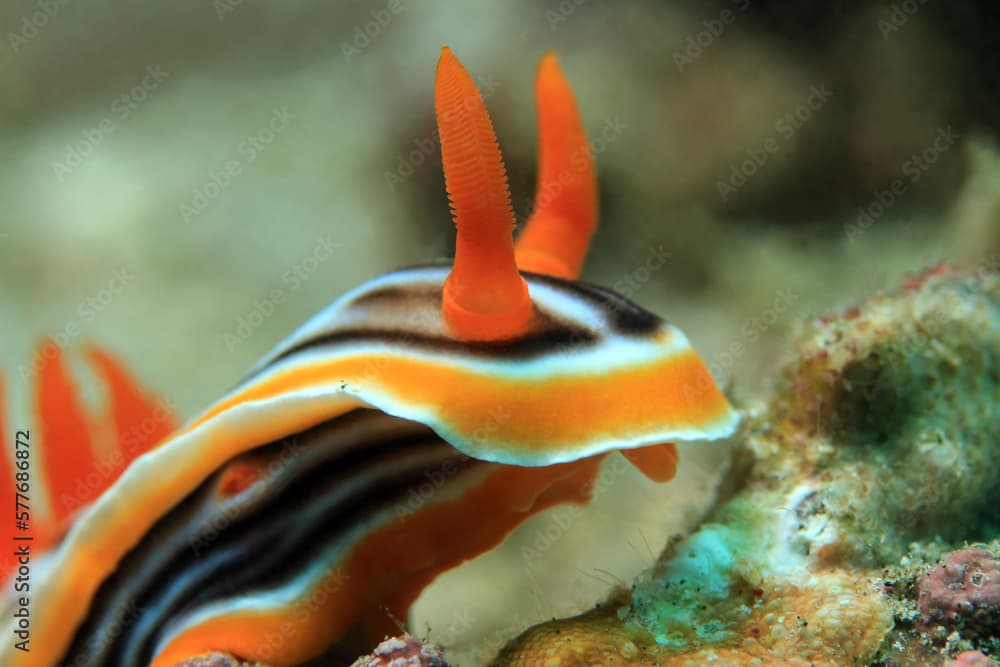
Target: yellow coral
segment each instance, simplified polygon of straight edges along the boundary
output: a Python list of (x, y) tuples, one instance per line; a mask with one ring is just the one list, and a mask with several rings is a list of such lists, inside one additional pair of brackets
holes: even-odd
[(492, 664), (505, 667), (601, 667), (606, 666), (623, 667), (654, 664), (655, 645), (650, 638), (628, 630), (617, 617), (614, 607), (603, 607), (575, 617), (548, 622), (532, 627), (504, 649)]
[(658, 646), (645, 634), (629, 628), (619, 620), (614, 607), (598, 609), (573, 618), (552, 621), (531, 628), (504, 649), (493, 663), (495, 667), (568, 667), (658, 665), (662, 667), (741, 666), (747, 665), (832, 667), (855, 663), (864, 665), (874, 655), (893, 623), (892, 606), (865, 581), (859, 581), (847, 570), (830, 570), (810, 577), (800, 586), (790, 586), (765, 592), (761, 603), (755, 606), (737, 633), (743, 638), (729, 646), (717, 646), (682, 652)]

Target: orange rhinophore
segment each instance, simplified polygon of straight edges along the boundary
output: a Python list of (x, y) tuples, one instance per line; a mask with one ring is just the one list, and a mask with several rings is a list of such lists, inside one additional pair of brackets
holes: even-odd
[[(669, 481), (677, 470), (676, 440), (716, 439), (731, 435), (739, 419), (682, 331), (612, 291), (577, 280), (596, 221), (596, 187), (591, 157), (573, 97), (553, 55), (543, 57), (537, 83), (541, 156), (536, 207), (517, 245), (504, 165), (488, 113), (467, 72), (446, 47), (441, 53), (434, 89), (446, 182), (457, 232), (454, 263), (399, 270), (370, 281), (338, 299), (273, 348), (233, 389), (155, 447), (132, 446), (134, 415), (148, 413), (155, 405), (108, 356), (92, 348), (87, 358), (112, 395), (111, 406), (95, 415), (79, 401), (59, 354), (41, 377), (39, 401), (47, 456), (43, 457), (55, 499), (93, 465), (97, 452), (118, 452), (124, 472), (114, 469), (59, 545), (33, 586), (32, 652), (28, 655), (0, 642), (0, 664), (7, 666), (169, 667), (211, 650), (280, 667), (309, 663), (332, 649), (344, 653), (351, 642), (378, 641), (438, 574), (496, 546), (527, 517), (560, 503), (587, 503), (602, 459), (618, 450), (652, 481)], [(108, 433), (116, 434), (117, 448), (105, 446)], [(17, 622), (7, 617), (7, 638)]]
[(506, 338), (523, 332), (532, 313), (528, 290), (515, 262), (513, 241), (514, 221), (504, 164), (489, 115), (471, 77), (448, 48), (444, 46), (438, 63), (435, 84), (435, 108), (440, 134), (442, 158), (448, 194), (457, 231), (456, 249), (452, 271), (444, 287), (444, 310), (447, 321), (461, 337), (472, 339), (491, 339)]
[(536, 83), (536, 93), (540, 142), (538, 180), (533, 212), (519, 238), (516, 247), (517, 264), (522, 270), (573, 279), (578, 277), (597, 222), (597, 189), (595, 172), (589, 144), (571, 89), (560, 69), (555, 53), (546, 53), (539, 66)]

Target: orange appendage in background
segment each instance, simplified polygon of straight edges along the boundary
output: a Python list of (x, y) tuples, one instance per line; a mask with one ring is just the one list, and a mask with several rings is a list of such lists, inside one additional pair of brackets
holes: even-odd
[(539, 171), (533, 212), (519, 238), (516, 247), (517, 264), (521, 270), (574, 279), (579, 276), (597, 221), (597, 190), (595, 169), (587, 136), (570, 86), (562, 72), (555, 54), (550, 52), (541, 59), (536, 79), (536, 98), (539, 132)]
[[(0, 442), (4, 443), (0, 457), (0, 492), (9, 511), (2, 514), (9, 519), (2, 521), (6, 545), (14, 544), (14, 535), (33, 537), (30, 542), (32, 557), (39, 555), (61, 538), (76, 512), (93, 501), (118, 478), (131, 461), (166, 437), (176, 427), (176, 419), (166, 403), (140, 388), (122, 364), (106, 352), (94, 346), (86, 346), (85, 356), (93, 372), (107, 390), (104, 409), (96, 414), (88, 412), (61, 348), (52, 341), (44, 341), (34, 357), (42, 360), (33, 389), (34, 428), (12, 425), (4, 422), (5, 411), (0, 410)], [(30, 470), (27, 492), (20, 497), (23, 506), (27, 496), (28, 530), (19, 530), (14, 521), (18, 490), (16, 477), (18, 448), (29, 452)], [(4, 579), (17, 568), (17, 559), (6, 548), (0, 562), (0, 579)], [(98, 453), (95, 443), (98, 433), (114, 433), (114, 447)], [(27, 447), (15, 447), (13, 428), (29, 431)], [(40, 510), (42, 494), (49, 499), (49, 514), (43, 514)], [(0, 406), (9, 404), (0, 382)]]

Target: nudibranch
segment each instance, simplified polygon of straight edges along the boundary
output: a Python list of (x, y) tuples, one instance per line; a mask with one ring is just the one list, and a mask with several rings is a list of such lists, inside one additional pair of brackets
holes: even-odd
[(619, 449), (646, 475), (661, 482), (674, 476), (677, 454), (672, 441), (721, 438), (732, 433), (739, 419), (684, 336), (676, 328), (611, 291), (576, 281), (596, 222), (596, 184), (588, 143), (570, 90), (553, 55), (542, 58), (536, 87), (540, 132), (540, 168), (536, 208), (515, 248), (513, 216), (503, 161), (489, 116), (469, 74), (446, 47), (436, 67), (435, 103), (446, 183), (457, 234), (454, 264), (406, 269), (380, 277), (342, 296), (282, 342), (224, 397), (132, 464), (74, 523), (33, 592), (32, 652), (21, 653), (5, 640), (0, 651), (3, 665), (170, 666), (211, 650), (278, 667), (301, 664), (351, 640), (381, 638), (436, 575), (498, 545), (525, 518), (557, 503), (585, 503), (602, 457)]

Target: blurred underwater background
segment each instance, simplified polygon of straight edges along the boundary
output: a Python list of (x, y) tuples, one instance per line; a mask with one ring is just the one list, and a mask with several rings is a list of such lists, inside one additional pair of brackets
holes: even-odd
[[(67, 350), (91, 340), (113, 351), (186, 420), (227, 390), (273, 345), (338, 295), (393, 268), (450, 258), (453, 242), (433, 113), (433, 69), (442, 45), (449, 45), (474, 75), (491, 113), (506, 161), (517, 220), (530, 214), (536, 176), (535, 65), (545, 50), (557, 51), (592, 139), (600, 186), (600, 223), (582, 279), (615, 289), (682, 328), (736, 405), (753, 408), (772, 387), (795, 335), (822, 314), (843, 309), (942, 261), (994, 273), (1000, 265), (1000, 57), (995, 50), (1000, 14), (992, 3), (848, 2), (514, 0), (507, 2), (255, 2), (247, 0), (160, 3), (57, 0), (14, 1), (0, 5), (0, 317), (8, 412), (27, 410), (24, 386), (38, 339), (48, 336)], [(583, 510), (557, 509), (529, 520), (497, 550), (443, 576), (426, 590), (412, 612), (412, 632), (446, 645), (454, 662), (479, 665), (530, 624), (583, 612), (654, 564), (670, 536), (689, 530), (707, 513), (726, 471), (728, 443), (681, 444), (681, 469), (672, 484), (656, 485), (616, 459), (605, 467), (593, 504)]]

